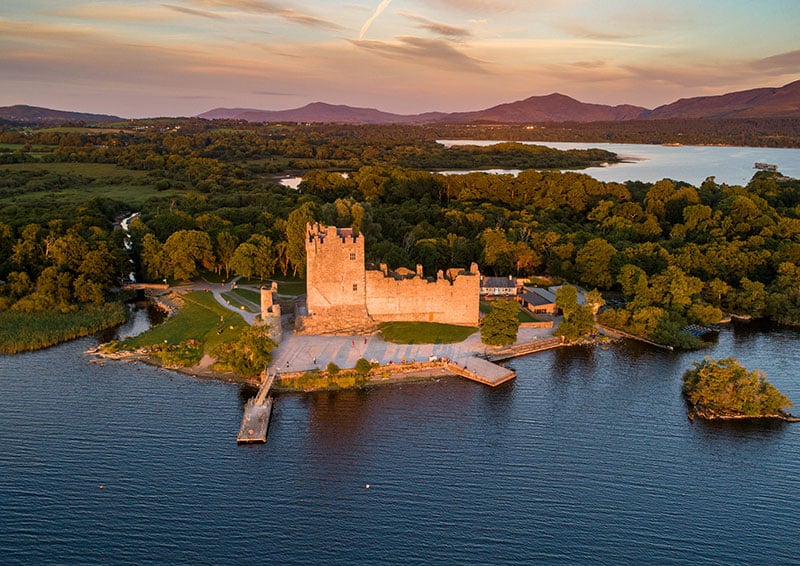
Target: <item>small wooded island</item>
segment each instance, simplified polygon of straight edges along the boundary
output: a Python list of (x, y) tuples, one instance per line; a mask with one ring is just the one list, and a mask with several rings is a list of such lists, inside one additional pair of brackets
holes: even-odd
[(784, 410), (793, 406), (792, 402), (774, 386), (766, 381), (765, 375), (759, 370), (749, 371), (733, 357), (718, 360), (708, 357), (701, 362), (693, 362), (694, 368), (683, 373), (683, 393), (689, 406), (689, 419), (697, 416), (706, 420), (768, 418), (796, 422), (800, 420)]

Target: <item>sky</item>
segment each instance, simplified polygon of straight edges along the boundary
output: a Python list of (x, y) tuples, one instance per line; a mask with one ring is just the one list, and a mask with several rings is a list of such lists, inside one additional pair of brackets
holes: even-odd
[(765, 86), (779, 86), (800, 79), (800, 0), (344, 0), (1, 0), (0, 5), (0, 106), (19, 104), (130, 117), (191, 116), (220, 106), (276, 110), (294, 108), (316, 101), (372, 108), (404, 114), (477, 110), (506, 102), (558, 92), (588, 103), (631, 104), (652, 108), (683, 97), (711, 95)]

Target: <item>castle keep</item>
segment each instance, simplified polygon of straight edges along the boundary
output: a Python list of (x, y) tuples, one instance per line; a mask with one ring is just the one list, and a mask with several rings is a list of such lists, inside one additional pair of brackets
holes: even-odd
[(435, 278), (425, 278), (420, 265), (413, 271), (402, 268), (391, 272), (384, 263), (377, 269), (366, 269), (364, 250), (364, 237), (349, 228), (325, 227), (319, 224), (308, 225), (305, 245), (307, 256), (307, 315), (302, 322), (304, 331), (309, 333), (335, 330), (346, 331), (374, 326), (375, 322), (398, 321), (425, 321), (477, 327), (479, 320), (480, 276), (476, 263), (472, 264), (469, 271), (457, 269), (440, 270)]

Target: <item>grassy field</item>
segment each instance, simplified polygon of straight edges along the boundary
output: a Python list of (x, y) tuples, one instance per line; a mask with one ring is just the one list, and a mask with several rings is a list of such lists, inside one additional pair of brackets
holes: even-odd
[(260, 306), (260, 293), (249, 289), (240, 288), (236, 288), (231, 292), (244, 299), (254, 303)]
[[(227, 293), (222, 293), (222, 296), (227, 302), (235, 307), (248, 312), (256, 313), (260, 312), (260, 308), (256, 308), (242, 301), (242, 297), (241, 290), (237, 289)], [(248, 298), (246, 299), (252, 301), (252, 299)]]
[[(194, 292), (183, 295), (185, 303), (178, 313), (163, 323), (140, 335), (127, 339), (124, 344), (127, 349), (161, 345), (167, 340), (167, 344), (174, 345), (193, 340), (202, 342), (205, 353), (209, 353), (219, 344), (237, 337), (247, 325), (241, 316), (223, 307), (216, 301), (211, 293), (201, 292)], [(224, 323), (219, 322), (224, 317)], [(221, 327), (222, 333), (217, 332)]]
[(91, 163), (22, 163), (0, 165), (0, 170), (7, 170), (12, 172), (25, 171), (44, 171), (50, 174), (80, 176), (81, 180), (57, 191), (49, 188), (27, 190), (0, 199), (0, 204), (5, 205), (15, 204), (22, 205), (41, 199), (55, 200), (65, 204), (78, 204), (94, 197), (105, 197), (121, 201), (133, 206), (140, 205), (154, 197), (164, 198), (180, 194), (179, 190), (169, 189), (161, 191), (156, 189), (154, 179), (148, 176), (146, 172), (126, 169), (113, 164)]
[(419, 322), (389, 322), (378, 325), (384, 339), (389, 342), (403, 344), (434, 344), (455, 343), (463, 341), (477, 330), (476, 328), (435, 323)]
[[(293, 296), (298, 296), (306, 293), (306, 282), (303, 280), (278, 280), (278, 292), (280, 295)], [(253, 278), (249, 279), (242, 278), (238, 280), (239, 284), (254, 286), (264, 286), (268, 288), (272, 284), (273, 280), (262, 280)]]

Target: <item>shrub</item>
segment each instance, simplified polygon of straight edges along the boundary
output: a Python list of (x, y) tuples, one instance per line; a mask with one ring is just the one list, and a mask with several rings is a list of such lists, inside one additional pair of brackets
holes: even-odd
[(338, 374), (340, 370), (340, 367), (332, 361), (327, 364), (326, 368), (328, 372), (331, 376), (334, 376)]
[(356, 363), (355, 368), (356, 372), (361, 376), (365, 376), (372, 370), (372, 365), (369, 361), (364, 358), (360, 358)]

